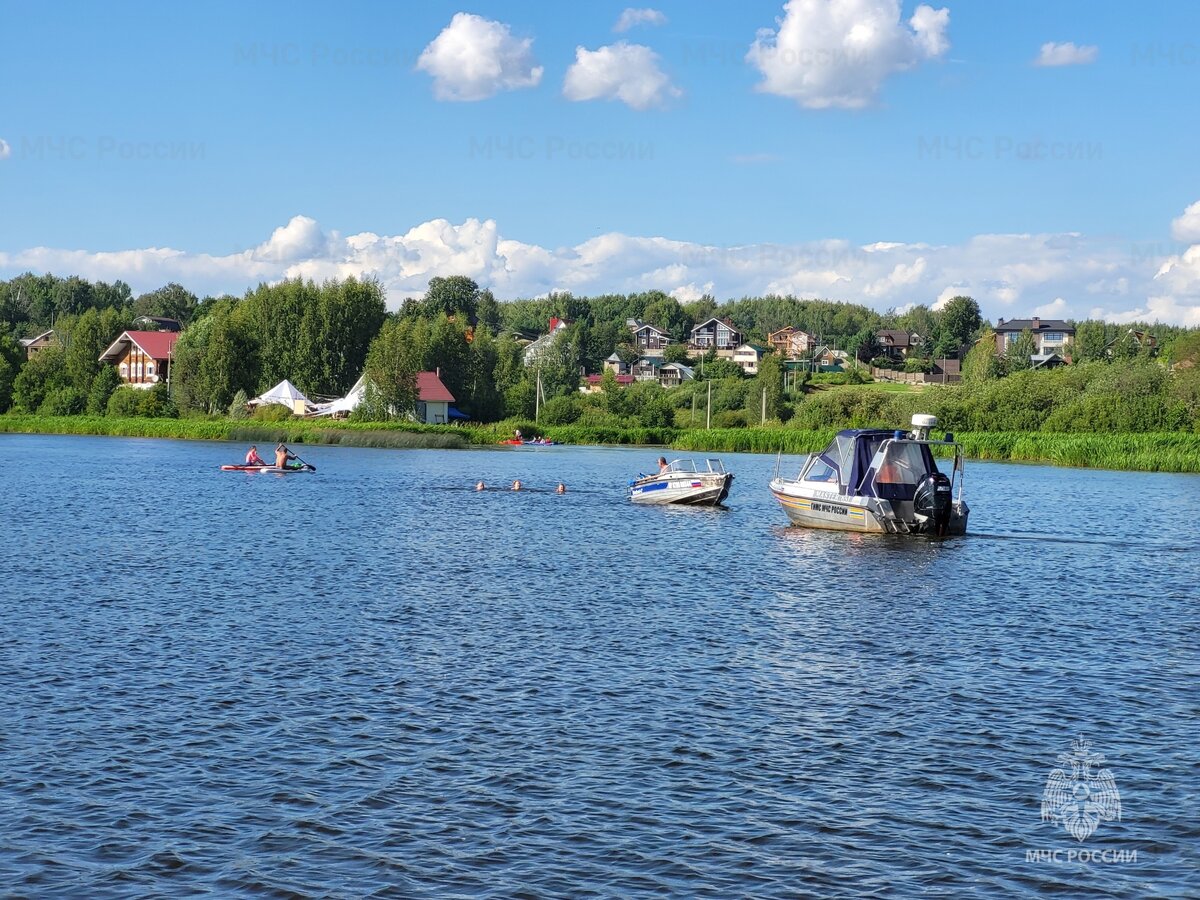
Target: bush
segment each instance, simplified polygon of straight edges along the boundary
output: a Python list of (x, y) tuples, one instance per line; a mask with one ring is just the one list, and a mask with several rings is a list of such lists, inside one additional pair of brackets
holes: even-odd
[(249, 418), (250, 411), (247, 405), (249, 399), (245, 390), (239, 389), (235, 394), (228, 409), (228, 414), (229, 418), (237, 420), (243, 420)]
[(142, 391), (129, 386), (121, 386), (112, 393), (108, 401), (105, 414), (110, 417), (119, 418), (128, 418), (137, 416), (139, 407), (142, 397)]
[(747, 427), (747, 421), (745, 413), (740, 410), (735, 411), (731, 410), (715, 413), (712, 419), (713, 428), (743, 428)]
[(77, 415), (85, 411), (86, 400), (82, 393), (72, 387), (63, 387), (52, 390), (38, 408), (37, 414), (43, 416), (66, 416)]
[(150, 389), (141, 392), (142, 396), (138, 404), (137, 415), (147, 418), (177, 418), (177, 410), (172, 402), (166, 384), (160, 382)]
[(280, 404), (272, 403), (260, 405), (254, 409), (252, 416), (254, 420), (263, 422), (274, 423), (286, 421), (293, 418), (293, 412), (288, 408)]
[(549, 399), (541, 408), (539, 420), (543, 425), (568, 425), (577, 421), (583, 413), (582, 402), (573, 396), (558, 396)]
[(911, 357), (904, 360), (903, 371), (906, 373), (927, 373), (932, 371), (932, 362), (928, 359), (917, 357)]
[(87, 401), (87, 414), (99, 416), (104, 415), (112, 395), (121, 385), (120, 377), (114, 366), (104, 366), (94, 377)]

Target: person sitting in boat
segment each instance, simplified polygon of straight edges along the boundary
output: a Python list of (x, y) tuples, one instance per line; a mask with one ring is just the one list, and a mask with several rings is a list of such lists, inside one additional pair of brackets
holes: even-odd
[(259, 456), (256, 445), (252, 445), (245, 457), (245, 466), (264, 466), (268, 464)]
[(518, 441), (522, 441), (523, 437), (520, 429), (514, 429), (514, 440)]
[(288, 468), (289, 461), (298, 459), (282, 442), (276, 447), (275, 454), (275, 466), (278, 468)]
[(660, 475), (665, 473), (669, 470), (669, 465), (665, 457), (660, 456), (658, 460), (659, 472)]

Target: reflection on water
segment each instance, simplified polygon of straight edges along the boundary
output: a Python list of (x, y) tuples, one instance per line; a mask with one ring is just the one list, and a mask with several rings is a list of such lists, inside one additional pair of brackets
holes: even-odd
[[(627, 502), (628, 477), (652, 465), (656, 450), (555, 448), (440, 452), (315, 448), (303, 454), (320, 472), (302, 480), (216, 472), (242, 450), (229, 444), (0, 436), (6, 552), (0, 563), (0, 710), (0, 880), (14, 896), (286, 894), (290, 896), (605, 895), (767, 896), (1033, 894), (1184, 895), (1197, 892), (1196, 719), (1200, 712), (1199, 541), (1181, 526), (1200, 514), (1197, 478), (971, 464), (967, 477), (974, 535), (944, 541), (789, 529), (766, 489), (774, 458), (725, 456), (737, 478), (726, 509), (653, 508)], [(1047, 775), (1081, 732), (1104, 754), (1122, 795), (1123, 815), (1080, 844), (1040, 814)], [(1057, 864), (1026, 859), (1028, 850), (1137, 850), (1136, 862)]]

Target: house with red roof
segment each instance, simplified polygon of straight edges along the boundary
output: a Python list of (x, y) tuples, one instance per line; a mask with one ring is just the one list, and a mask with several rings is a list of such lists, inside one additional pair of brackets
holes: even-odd
[(415, 412), (417, 421), (429, 424), (446, 424), (450, 422), (449, 405), (455, 402), (455, 398), (440, 379), (438, 372), (425, 371), (417, 373), (418, 399)]
[(161, 331), (124, 331), (100, 356), (100, 362), (115, 364), (123, 382), (134, 387), (147, 389), (162, 381), (168, 381), (172, 349), (180, 336), (178, 332)]

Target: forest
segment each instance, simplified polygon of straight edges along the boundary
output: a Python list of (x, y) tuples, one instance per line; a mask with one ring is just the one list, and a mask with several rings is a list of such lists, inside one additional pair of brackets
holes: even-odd
[[(467, 277), (433, 278), (425, 293), (389, 313), (382, 286), (374, 280), (288, 281), (252, 288), (242, 296), (198, 297), (176, 283), (135, 297), (127, 284), (27, 274), (0, 283), (0, 411), (45, 416), (245, 418), (247, 400), (286, 377), (312, 399), (340, 397), (365, 370), (371, 389), (355, 420), (386, 422), (414, 406), (416, 372), (436, 370), (472, 423), (536, 420), (536, 424), (593, 428), (775, 427), (817, 429), (855, 425), (894, 425), (918, 406), (958, 430), (1087, 432), (1196, 431), (1200, 397), (1196, 364), (1200, 332), (1157, 323), (1077, 322), (1072, 365), (1053, 371), (1029, 371), (1029, 334), (1000, 354), (974, 300), (958, 296), (937, 311), (927, 306), (882, 314), (854, 303), (769, 296), (719, 302), (710, 297), (683, 303), (659, 291), (580, 297), (558, 292), (543, 298), (501, 301)], [(580, 393), (581, 373), (598, 373), (609, 354), (635, 359), (627, 319), (655, 324), (681, 343), (667, 348), (667, 359), (685, 360), (682, 344), (693, 325), (714, 316), (729, 317), (751, 341), (762, 343), (770, 332), (790, 324), (816, 335), (821, 344), (847, 351), (851, 362), (843, 373), (784, 378), (782, 360), (768, 354), (754, 377), (711, 353), (695, 369), (696, 379), (669, 390), (649, 381), (623, 387), (606, 375), (597, 394)], [(170, 381), (147, 391), (122, 386), (113, 366), (99, 363), (99, 355), (139, 315), (175, 318), (184, 326), (173, 352)], [(897, 328), (925, 338), (907, 367), (918, 370), (934, 358), (962, 356), (963, 383), (928, 387), (919, 393), (887, 390), (897, 385), (870, 384), (868, 363), (880, 354), (876, 331)], [(552, 316), (569, 322), (534, 366), (525, 365), (528, 340), (545, 333)], [(27, 360), (18, 340), (53, 329), (54, 342)], [(1125, 339), (1135, 332), (1153, 333), (1153, 345)], [(258, 412), (269, 418), (288, 414), (282, 407)]]

